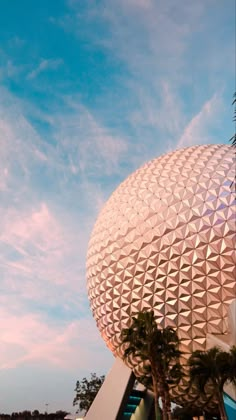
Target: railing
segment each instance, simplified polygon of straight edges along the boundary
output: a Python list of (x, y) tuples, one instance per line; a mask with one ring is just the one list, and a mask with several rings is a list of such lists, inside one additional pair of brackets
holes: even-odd
[(133, 389), (130, 394), (128, 398), (128, 400), (123, 412), (123, 420), (129, 420), (134, 412), (136, 411), (136, 409), (139, 405), (144, 396), (144, 392), (139, 390)]

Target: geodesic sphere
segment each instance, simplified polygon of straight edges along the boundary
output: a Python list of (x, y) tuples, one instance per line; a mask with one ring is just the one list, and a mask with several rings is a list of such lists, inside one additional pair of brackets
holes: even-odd
[(94, 227), (89, 244), (87, 258), (87, 279), (88, 293), (93, 314), (102, 337), (115, 356), (123, 357), (123, 348), (120, 344), (120, 335), (122, 328), (129, 326), (130, 316), (141, 310), (154, 310), (157, 321), (162, 327), (171, 326), (177, 329), (183, 351), (188, 353), (196, 349), (205, 349), (206, 333), (223, 334), (227, 332), (227, 307), (236, 296), (235, 247), (235, 195), (234, 188), (235, 166), (235, 152), (232, 147), (223, 145), (204, 145), (186, 148), (169, 153), (149, 162), (127, 178), (110, 197), (100, 214)]

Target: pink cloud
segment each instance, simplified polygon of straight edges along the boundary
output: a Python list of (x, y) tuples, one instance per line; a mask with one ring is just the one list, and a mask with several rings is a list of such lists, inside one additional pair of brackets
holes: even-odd
[[(76, 314), (84, 313), (84, 308), (88, 306), (85, 273), (85, 249), (87, 241), (86, 227), (74, 225), (73, 220), (66, 218), (63, 212), (55, 214), (55, 210), (49, 208), (48, 204), (43, 202), (33, 207), (15, 209), (11, 208), (2, 213), (0, 220), (0, 259), (2, 294), (0, 298), (0, 307), (8, 309), (10, 319), (10, 311), (15, 312), (25, 313), (26, 318), (21, 318), (23, 325), (26, 321), (29, 328), (29, 320), (36, 324), (35, 329), (40, 330), (37, 325), (38, 317), (28, 317), (28, 312), (36, 303), (36, 309), (44, 310), (49, 319), (55, 319), (54, 310), (59, 314), (59, 322), (63, 323), (63, 317), (74, 318)], [(20, 351), (20, 360), (24, 360), (19, 342), (15, 349)], [(46, 339), (48, 330), (44, 329), (44, 333)], [(24, 338), (23, 342), (28, 342)]]
[(107, 356), (104, 351), (104, 345), (95, 326), (93, 321), (89, 319), (79, 320), (63, 325), (48, 325), (40, 316), (29, 313), (21, 315), (14, 315), (1, 307), (0, 312), (1, 323), (0, 330), (2, 344), (0, 350), (0, 369), (6, 369), (13, 368), (24, 363), (28, 363), (33, 361), (41, 364), (46, 363), (68, 369), (90, 369), (95, 346), (97, 350), (97, 357), (96, 364), (99, 361), (105, 365)]
[(222, 104), (220, 99), (218, 95), (214, 94), (209, 100), (204, 103), (201, 109), (191, 120), (187, 125), (177, 143), (177, 148), (185, 147), (190, 146), (197, 144), (202, 144), (210, 142), (209, 129), (212, 126), (213, 122), (217, 123), (217, 115), (222, 108)]
[(44, 271), (49, 269), (49, 279), (50, 277), (50, 265), (52, 269), (52, 263), (60, 263), (62, 256), (68, 253), (68, 247), (63, 229), (59, 222), (45, 203), (41, 203), (38, 208), (31, 211), (10, 209), (5, 215), (1, 222), (1, 228), (0, 241), (8, 245), (13, 250), (17, 251), (20, 256), (20, 260), (16, 261), (12, 261), (10, 256), (7, 264), (14, 269), (27, 272), (33, 275), (39, 275), (44, 273)]
[(15, 215), (12, 214), (5, 227), (5, 236), (3, 233), (2, 237), (14, 242), (15, 239), (17, 243), (23, 244), (29, 240), (29, 239), (36, 244), (36, 242), (41, 249), (48, 249), (49, 244), (52, 238), (55, 239), (55, 234), (59, 237), (59, 230), (55, 220), (49, 210), (45, 203), (41, 203), (40, 208), (32, 211), (32, 213), (23, 217), (22, 218), (22, 214), (15, 213)]
[[(2, 295), (0, 299), (2, 306), (9, 309), (15, 306), (14, 295), (22, 305), (21, 309), (27, 313), (27, 308), (37, 302), (37, 306), (47, 309), (58, 307), (59, 312), (71, 314), (82, 311), (88, 306), (86, 289), (85, 268), (85, 248), (81, 259), (80, 255), (87, 242), (85, 238), (87, 234), (85, 226), (83, 226), (83, 231), (72, 222), (64, 219), (62, 215), (56, 216), (46, 203), (42, 203), (32, 209), (11, 209), (4, 212), (0, 222), (0, 259), (2, 290)], [(3, 300), (5, 294), (8, 298), (8, 302)]]

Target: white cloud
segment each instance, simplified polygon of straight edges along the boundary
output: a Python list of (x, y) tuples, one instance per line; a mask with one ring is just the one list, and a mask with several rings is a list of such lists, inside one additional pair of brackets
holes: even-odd
[(36, 195), (33, 190), (32, 180), (34, 179), (34, 173), (42, 172), (41, 183), (45, 182), (49, 188), (63, 189), (67, 195), (65, 184), (77, 177), (77, 187), (82, 188), (86, 195), (83, 184), (88, 185), (90, 176), (98, 177), (119, 172), (120, 164), (128, 150), (126, 140), (120, 136), (111, 134), (110, 130), (97, 121), (88, 109), (83, 106), (76, 97), (61, 98), (62, 109), (56, 113), (52, 113), (50, 118), (42, 113), (36, 116), (51, 126), (53, 142), (52, 143), (40, 135), (25, 116), (22, 108), (28, 109), (30, 104), (23, 104), (18, 101), (5, 90), (1, 89), (0, 114), (0, 158), (5, 164), (2, 176), (1, 189), (16, 187), (14, 193), (18, 195), (31, 189), (31, 199)]
[(18, 78), (18, 77), (22, 72), (25, 66), (22, 64), (16, 63), (13, 57), (12, 57), (4, 50), (0, 48), (0, 61), (1, 62), (5, 64), (1, 66), (1, 63), (0, 65), (0, 83), (4, 82), (8, 79), (12, 79), (14, 80)]
[[(226, 63), (232, 63), (232, 44), (225, 42), (225, 26), (214, 20), (220, 9), (224, 14), (227, 8), (217, 0), (182, 1), (177, 4), (172, 0), (111, 0), (83, 2), (79, 0), (68, 0), (72, 11), (59, 24), (85, 41), (90, 51), (103, 52), (105, 68), (111, 70), (105, 83), (97, 93), (92, 110), (81, 104), (82, 94), (91, 101), (93, 97), (84, 86), (80, 96), (74, 92), (79, 85), (72, 80), (61, 80), (52, 87), (38, 82), (37, 87), (42, 90), (46, 114), (37, 101), (33, 104), (16, 98), (0, 87), (0, 168), (0, 269), (1, 285), (0, 306), (1, 332), (0, 361), (2, 368), (27, 367), (46, 366), (47, 373), (52, 366), (73, 371), (74, 375), (103, 366), (105, 371), (110, 361), (94, 324), (87, 316), (88, 307), (85, 272), (86, 251), (89, 235), (95, 216), (111, 191), (120, 180), (146, 160), (166, 151), (167, 147), (182, 147), (202, 142), (217, 141), (220, 137), (218, 127), (222, 123), (221, 106), (222, 92), (212, 95), (216, 90), (220, 91)], [(0, 51), (5, 66), (0, 71), (0, 79), (16, 78), (27, 85), (26, 95), (31, 84), (42, 72), (63, 70), (63, 59), (41, 59), (17, 67), (15, 59)], [(7, 46), (19, 49), (28, 42), (15, 38)], [(60, 94), (61, 83), (64, 91), (68, 88), (68, 95)], [(56, 25), (56, 17), (49, 19)]]
[[(132, 126), (132, 133), (138, 149), (142, 140), (157, 146), (156, 150), (163, 148), (163, 152), (176, 143), (188, 121), (195, 111), (197, 106), (217, 91), (220, 96), (225, 80), (220, 75), (220, 70), (222, 63), (229, 62), (234, 41), (221, 43), (224, 38), (223, 29), (219, 31), (219, 21), (227, 21), (229, 17), (228, 9), (215, 0), (201, 0), (195, 3), (184, 0), (177, 5), (172, 0), (162, 1), (123, 0), (117, 1), (104, 0), (100, 6), (93, 0), (88, 7), (81, 8), (81, 3), (77, 0), (69, 1), (71, 13), (63, 23), (63, 27), (75, 33), (79, 39), (85, 36), (95, 48), (102, 49), (114, 63), (121, 63), (125, 66), (125, 70), (122, 74), (122, 82), (127, 91), (127, 101), (123, 100), (125, 105), (130, 104), (125, 120)], [(120, 112), (119, 107), (114, 104), (114, 112)], [(207, 128), (212, 131), (212, 117)], [(230, 60), (229, 66), (232, 74), (233, 66)], [(219, 136), (214, 132), (216, 142)], [(145, 157), (149, 154), (143, 149)], [(209, 20), (209, 13), (213, 16)], [(102, 26), (102, 32), (98, 29)], [(233, 20), (230, 21), (231, 28)]]
[(14, 368), (24, 363), (35, 362), (41, 365), (45, 362), (50, 365), (56, 365), (61, 368), (69, 370), (81, 369), (91, 371), (91, 363), (94, 357), (94, 348), (96, 348), (96, 364), (99, 363), (101, 368), (107, 368), (108, 364), (112, 361), (112, 357), (106, 354), (104, 346), (92, 318), (83, 319), (60, 325), (53, 323), (46, 323), (42, 317), (33, 313), (21, 314), (16, 315), (11, 313), (6, 309), (0, 307), (0, 312), (1, 324), (0, 329), (1, 337), (0, 360), (0, 369), (5, 369)]
[[(41, 203), (38, 209), (34, 209), (31, 212), (27, 211), (10, 209), (2, 214), (1, 223), (1, 229), (0, 240), (3, 244), (8, 246), (10, 256), (8, 264), (16, 269), (20, 269), (34, 276), (39, 276), (39, 272), (46, 274), (49, 280), (51, 270), (49, 264), (53, 257), (54, 263), (57, 267), (65, 252), (66, 242), (63, 237), (63, 231), (61, 227), (49, 210), (45, 203)], [(11, 260), (11, 250), (13, 255), (17, 254), (18, 257)]]
[(42, 59), (37, 67), (28, 74), (27, 77), (28, 79), (32, 79), (36, 78), (39, 74), (48, 70), (55, 70), (63, 64), (63, 60), (61, 59)]
[(177, 143), (177, 148), (185, 147), (190, 146), (197, 144), (207, 144), (216, 141), (216, 138), (211, 138), (209, 127), (213, 126), (217, 127), (218, 123), (218, 117), (219, 113), (222, 109), (222, 103), (219, 95), (215, 94), (212, 98), (205, 102), (202, 107), (200, 111), (195, 115), (187, 125)]
[[(54, 308), (58, 311), (73, 317), (76, 312), (80, 313), (88, 306), (86, 289), (85, 266), (86, 245), (88, 241), (88, 234), (86, 222), (82, 226), (81, 219), (76, 222), (74, 219), (69, 221), (69, 217), (63, 215), (66, 209), (60, 209), (60, 214), (56, 216), (48, 207), (47, 203), (41, 203), (38, 207), (34, 208), (29, 204), (16, 210), (12, 208), (7, 210), (0, 209), (1, 220), (0, 225), (0, 266), (2, 290), (2, 296), (8, 296), (7, 306), (11, 306), (15, 296), (24, 303), (26, 312), (34, 304), (50, 315), (50, 311)], [(7, 305), (3, 302), (3, 307)]]
[(122, 159), (127, 151), (127, 144), (124, 138), (117, 135), (113, 135), (110, 130), (97, 121), (96, 121), (91, 112), (73, 98), (65, 98), (69, 110), (63, 115), (56, 116), (53, 123), (55, 130), (55, 136), (58, 142), (68, 155), (71, 172), (75, 174), (79, 173), (87, 177), (91, 175), (101, 176), (102, 174), (109, 175), (118, 171)]
[[(89, 233), (95, 214), (104, 201), (104, 194), (96, 183), (91, 183), (89, 173), (95, 176), (102, 176), (116, 172), (119, 167), (121, 158), (126, 149), (124, 140), (111, 134), (109, 130), (98, 123), (91, 113), (74, 99), (71, 104), (64, 102), (64, 109), (58, 114), (52, 114), (49, 122), (54, 136), (53, 143), (43, 138), (30, 122), (24, 112), (27, 107), (6, 91), (2, 90), (0, 106), (0, 157), (4, 165), (2, 184), (2, 198), (0, 206), (0, 268), (2, 289), (0, 299), (3, 320), (9, 318), (12, 340), (7, 336), (2, 347), (2, 358), (4, 367), (16, 366), (37, 359), (42, 364), (44, 359), (49, 363), (57, 363), (62, 366), (70, 359), (76, 366), (77, 355), (79, 351), (81, 364), (85, 368), (91, 364), (92, 348), (99, 348), (98, 334), (95, 328), (90, 330), (86, 320), (74, 321), (88, 311), (88, 300), (86, 290), (85, 263)], [(58, 318), (56, 332), (48, 324)], [(30, 340), (35, 329), (35, 343)], [(86, 331), (91, 331), (92, 340), (86, 335)], [(43, 335), (48, 344), (43, 343)], [(69, 320), (65, 325), (64, 318)]]
[(156, 129), (156, 132), (160, 132), (165, 135), (166, 139), (169, 135), (172, 139), (176, 137), (183, 127), (185, 122), (185, 117), (182, 108), (182, 103), (173, 86), (165, 80), (159, 82), (157, 86), (153, 90), (151, 94), (149, 94), (143, 89), (141, 87), (137, 88), (137, 93), (140, 103), (140, 109), (138, 109), (131, 115), (131, 122), (133, 126), (147, 127)]
[[(184, 57), (193, 33), (199, 30), (199, 24), (201, 21), (201, 17), (208, 2), (200, 1), (190, 5), (188, 1), (182, 1), (178, 7), (171, 1), (148, 1), (122, 0), (118, 2), (114, 1), (111, 8), (109, 0), (105, 0), (100, 7), (94, 1), (85, 13), (81, 13), (80, 1), (73, 1), (70, 6), (76, 11), (74, 23), (74, 29), (80, 37), (80, 21), (86, 21), (88, 32), (86, 35), (92, 39), (94, 43), (99, 45), (110, 51), (124, 61), (128, 66), (134, 77), (143, 77), (150, 83), (155, 80), (157, 75), (166, 76), (170, 76), (174, 79), (182, 79), (183, 75), (181, 72), (183, 65)], [(98, 22), (103, 24), (105, 30), (102, 36), (99, 32), (99, 37), (96, 38), (96, 32), (90, 31), (90, 25)], [(71, 20), (69, 20), (68, 25), (72, 26)]]

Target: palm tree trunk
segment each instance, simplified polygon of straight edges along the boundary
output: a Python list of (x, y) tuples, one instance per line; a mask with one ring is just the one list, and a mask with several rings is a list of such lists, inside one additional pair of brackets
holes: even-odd
[(155, 410), (155, 414), (156, 420), (161, 420), (161, 415), (159, 403), (159, 396), (158, 383), (156, 378), (154, 374), (152, 374), (153, 389), (154, 395)]
[(169, 390), (168, 388), (166, 389), (165, 390), (165, 396), (166, 408), (167, 420), (172, 420), (171, 405)]
[(162, 404), (162, 420), (169, 420), (167, 419), (166, 408), (166, 404), (165, 397), (164, 393), (160, 391), (160, 393)]
[(166, 399), (164, 383), (163, 379), (160, 379), (160, 395), (162, 403), (162, 419), (164, 420), (168, 420), (167, 411), (167, 406), (166, 402), (167, 403)]
[(171, 405), (169, 391), (168, 389), (165, 389), (164, 385), (160, 390), (160, 394), (162, 402), (163, 410), (163, 420), (172, 420)]
[(227, 415), (225, 409), (225, 407), (222, 393), (220, 391), (218, 394), (218, 404), (221, 420), (228, 420)]

